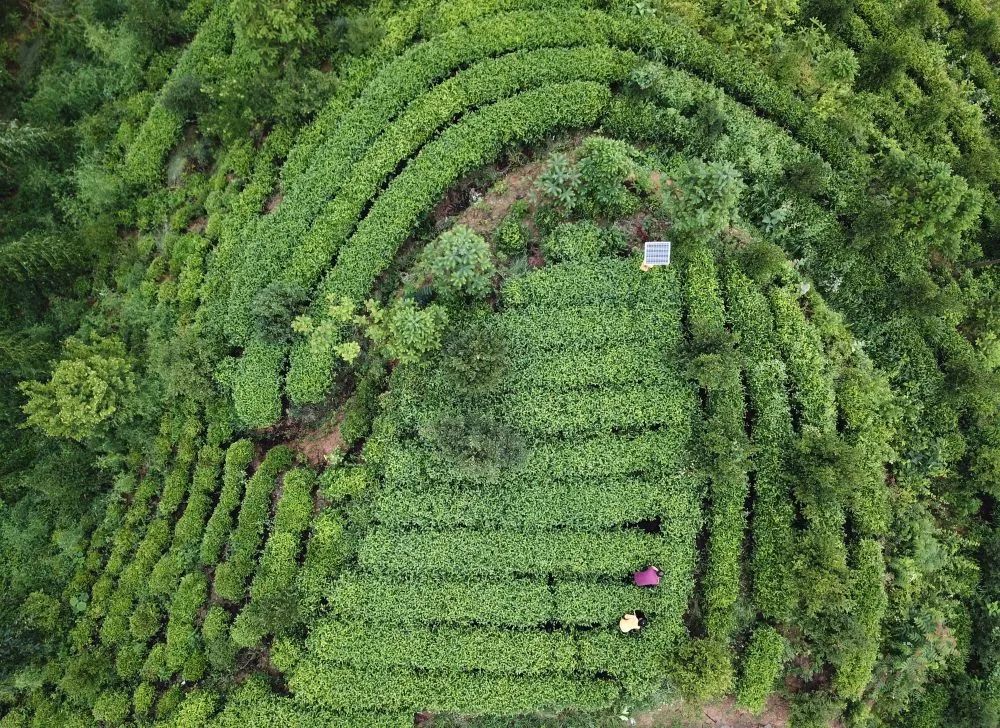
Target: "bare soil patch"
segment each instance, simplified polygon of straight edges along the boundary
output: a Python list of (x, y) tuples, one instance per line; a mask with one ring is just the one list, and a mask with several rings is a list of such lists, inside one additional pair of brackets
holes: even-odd
[(274, 211), (283, 200), (283, 194), (279, 192), (275, 192), (267, 198), (264, 207), (265, 214), (269, 214)]
[(545, 170), (546, 160), (538, 160), (512, 170), (503, 177), (501, 181), (493, 185), (479, 200), (468, 207), (459, 216), (456, 222), (467, 226), (483, 236), (496, 228), (516, 201), (528, 198), (538, 176)]
[(789, 712), (787, 702), (776, 696), (772, 696), (768, 701), (761, 716), (755, 716), (737, 706), (732, 698), (708, 705), (696, 706), (681, 702), (668, 704), (634, 715), (635, 725), (640, 728), (785, 728), (789, 721)]
[(304, 460), (315, 466), (325, 465), (327, 455), (336, 450), (342, 448), (343, 440), (340, 429), (343, 414), (338, 414), (335, 418), (320, 425), (317, 429), (305, 432), (295, 439), (288, 442), (288, 445), (298, 452)]

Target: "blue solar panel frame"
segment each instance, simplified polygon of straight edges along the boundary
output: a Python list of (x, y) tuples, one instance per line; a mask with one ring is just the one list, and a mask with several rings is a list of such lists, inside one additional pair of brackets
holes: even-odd
[(671, 258), (671, 242), (667, 241), (647, 241), (644, 246), (644, 264), (648, 266), (669, 265)]

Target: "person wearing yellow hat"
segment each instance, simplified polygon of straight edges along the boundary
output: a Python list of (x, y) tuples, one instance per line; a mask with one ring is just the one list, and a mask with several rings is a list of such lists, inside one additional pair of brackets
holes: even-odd
[(629, 633), (635, 631), (637, 632), (647, 625), (648, 621), (645, 616), (641, 611), (636, 611), (624, 614), (619, 623), (619, 628), (622, 633)]

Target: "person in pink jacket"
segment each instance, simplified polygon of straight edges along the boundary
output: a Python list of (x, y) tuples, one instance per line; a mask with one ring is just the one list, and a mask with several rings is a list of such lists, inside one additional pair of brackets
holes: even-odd
[(658, 586), (662, 575), (659, 569), (654, 566), (650, 566), (645, 569), (633, 573), (633, 581), (636, 586), (643, 587), (653, 587)]

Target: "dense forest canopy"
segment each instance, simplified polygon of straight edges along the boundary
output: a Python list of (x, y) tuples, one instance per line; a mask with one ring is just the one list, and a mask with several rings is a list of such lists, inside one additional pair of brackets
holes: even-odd
[[(990, 728), (1000, 722), (1000, 10), (990, 0), (10, 0), (0, 10), (0, 578), (0, 726), (531, 726), (700, 725), (698, 705), (737, 725)], [(671, 241), (670, 265), (644, 265), (648, 241)], [(637, 586), (632, 573), (657, 566), (657, 585)]]

